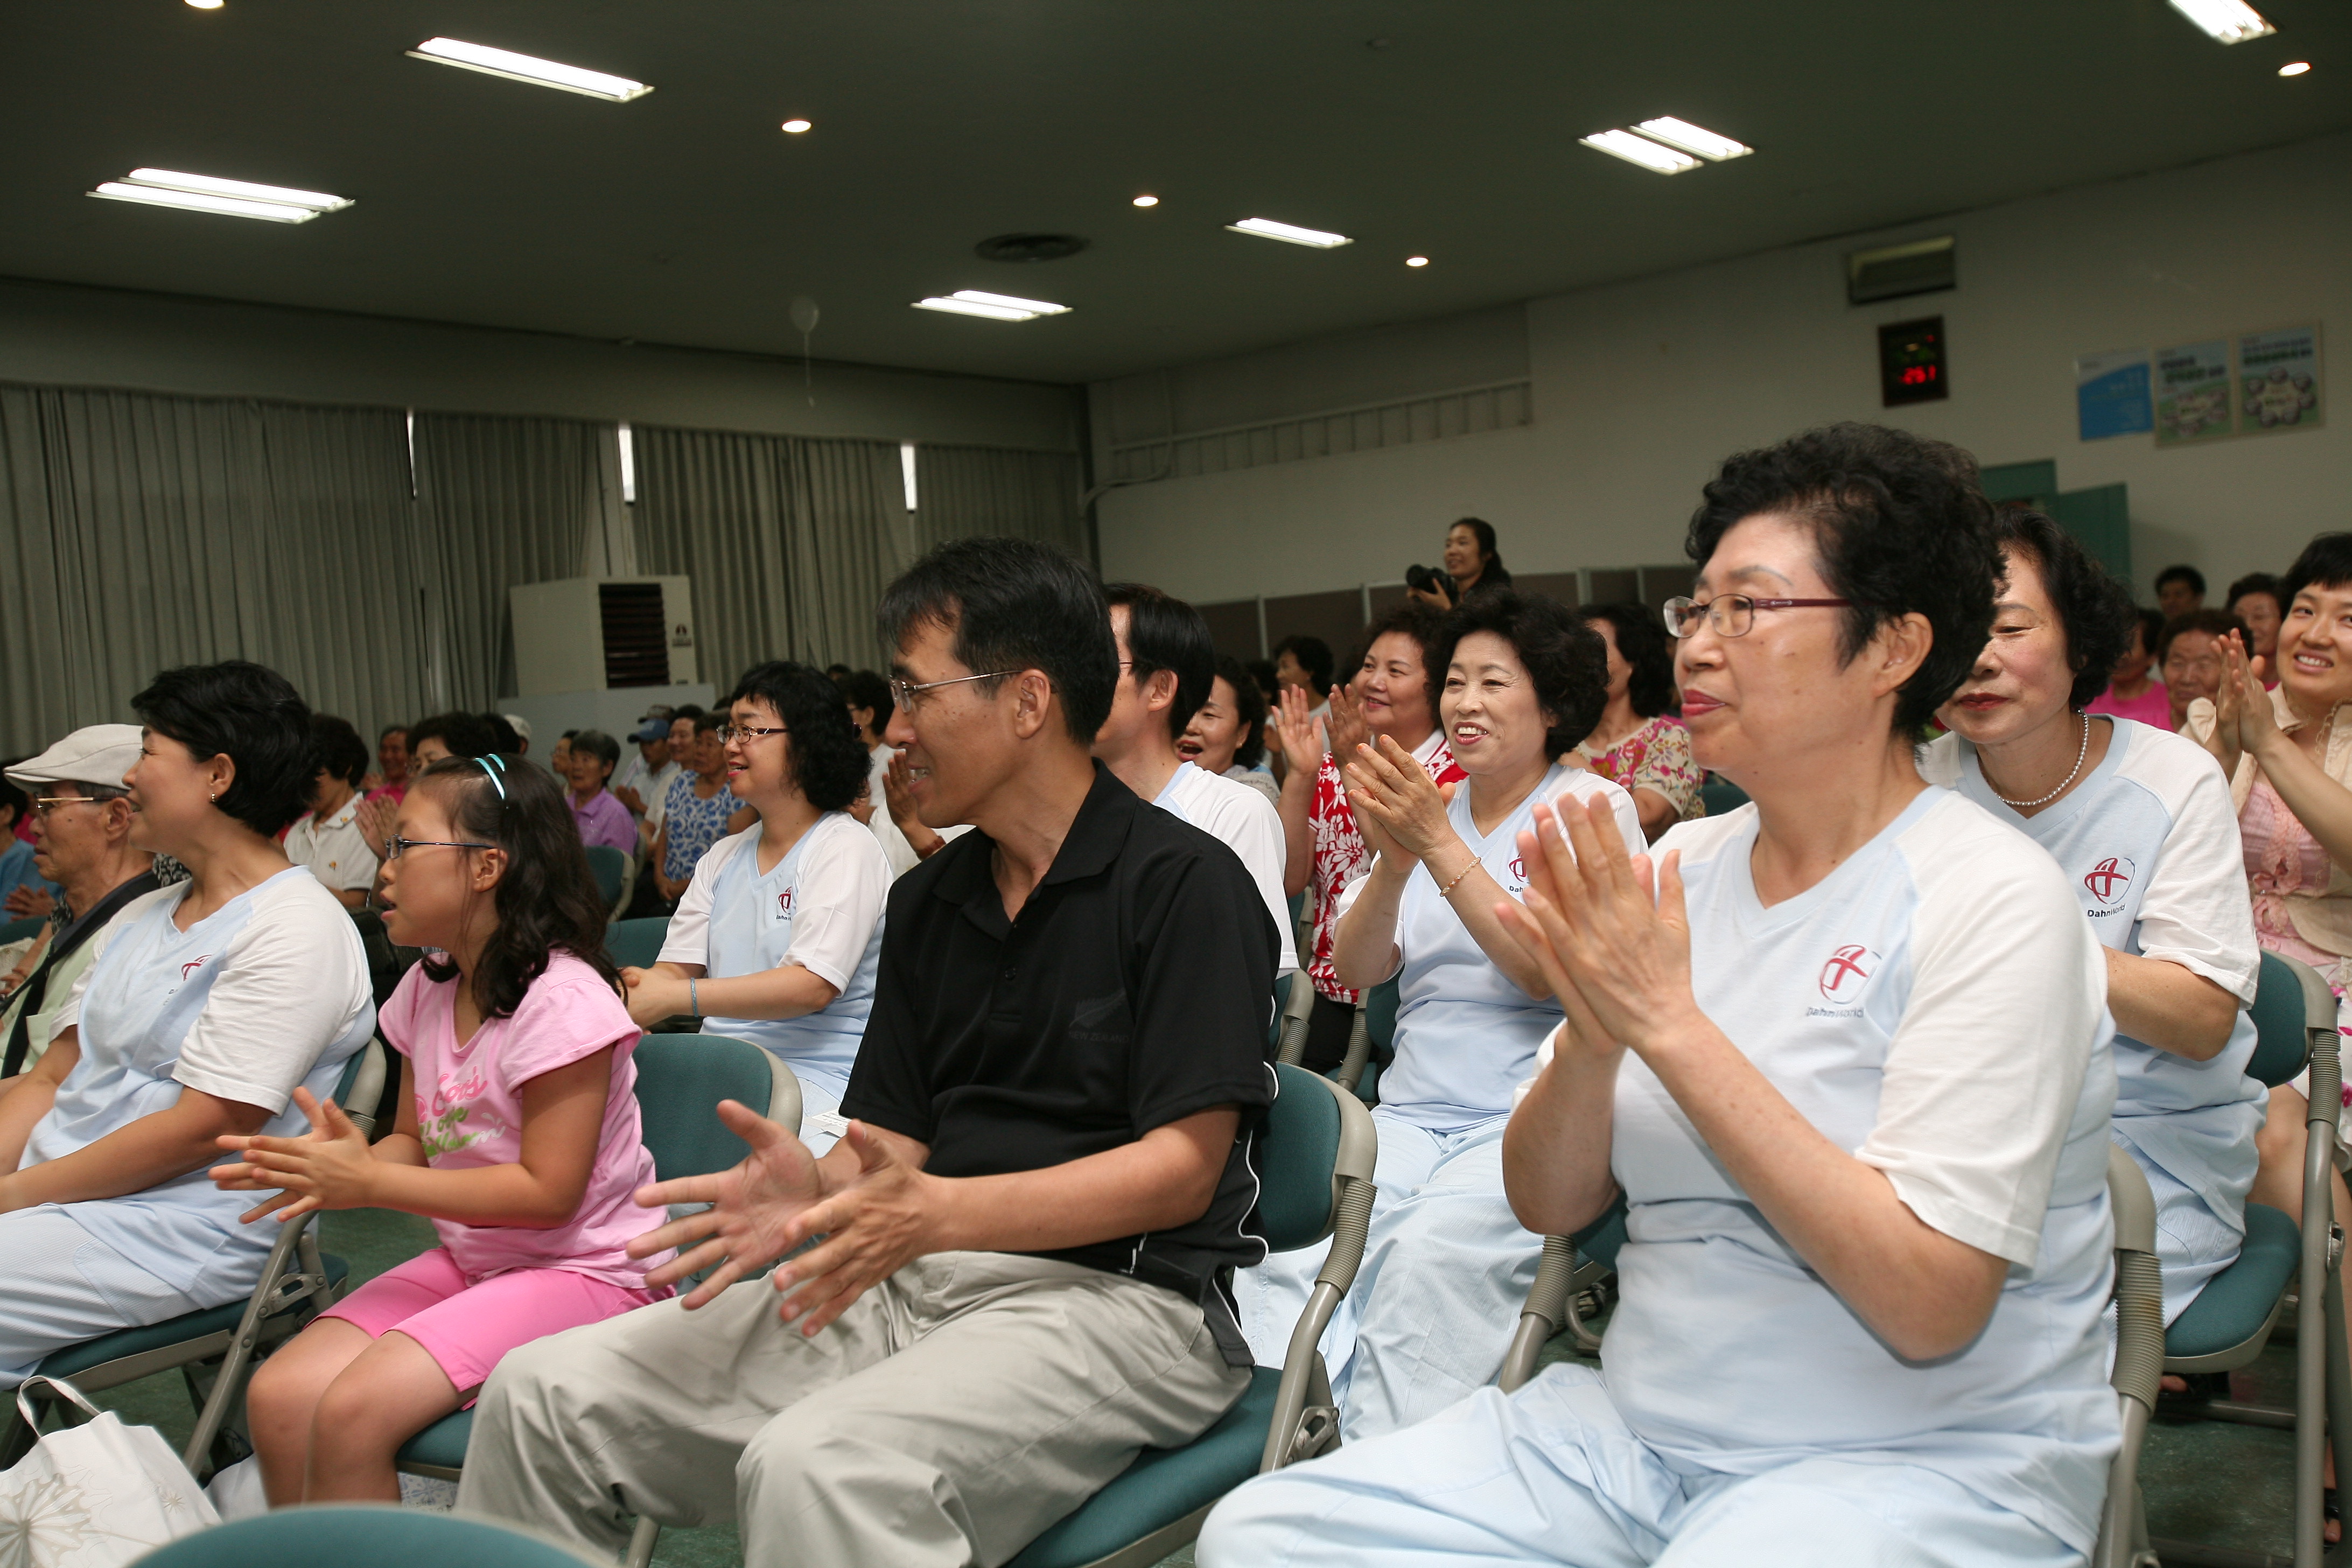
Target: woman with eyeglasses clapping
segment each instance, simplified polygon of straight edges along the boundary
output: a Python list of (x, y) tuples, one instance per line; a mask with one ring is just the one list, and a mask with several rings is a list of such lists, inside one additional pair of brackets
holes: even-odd
[(727, 701), (728, 723), (719, 731), (730, 788), (760, 816), (756, 824), (713, 845), (695, 865), (656, 964), (623, 969), (632, 1016), (646, 1026), (681, 1014), (701, 1018), (704, 1032), (751, 1040), (784, 1059), (802, 1085), (803, 1141), (820, 1158), (835, 1142), (832, 1125), (871, 1009), (891, 869), (879, 842), (848, 810), (866, 778), (869, 759), (838, 688), (818, 669), (774, 660), (747, 671)]

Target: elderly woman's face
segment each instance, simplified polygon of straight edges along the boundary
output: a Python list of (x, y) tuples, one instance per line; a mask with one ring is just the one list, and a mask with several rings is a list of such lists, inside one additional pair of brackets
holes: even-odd
[(1538, 699), (1534, 680), (1512, 642), (1496, 633), (1480, 631), (1464, 637), (1456, 646), (1447, 669), (1440, 699), (1441, 716), (1454, 756), (1467, 774), (1508, 775), (1544, 758), (1550, 719)]
[(2012, 549), (2004, 550), (2005, 578), (1998, 592), (1991, 634), (1968, 680), (1937, 714), (1942, 722), (1975, 744), (1987, 747), (2009, 742), (2052, 721), (2071, 716), (2070, 699), (2074, 678), (2064, 625), (2050, 598), (2038, 565), (2030, 558)]
[(1223, 676), (1213, 678), (1210, 695), (1192, 719), (1175, 746), (1181, 758), (1220, 774), (1234, 765), (1236, 752), (1247, 734), (1249, 726), (1240, 716), (1237, 693)]
[[(1844, 612), (1839, 608), (1808, 606), (1756, 611), (1745, 635), (1727, 637), (1715, 628), (1713, 616), (1700, 616), (1691, 635), (1676, 643), (1676, 677), (1696, 762), (1738, 780), (1742, 773), (1853, 743), (1856, 729), (1871, 727), (1890, 663), (1877, 638), (1849, 661), (1843, 656)], [(1757, 513), (1727, 529), (1701, 572), (1691, 597), (1705, 605), (1727, 594), (1767, 598), (1838, 598), (1822, 573), (1812, 527), (1800, 517), (1780, 513)]]
[(1374, 735), (1389, 735), (1410, 748), (1421, 744), (1434, 723), (1427, 689), (1423, 648), (1418, 640), (1404, 632), (1389, 632), (1373, 640), (1352, 686), (1362, 703), (1366, 725)]
[(1629, 689), (1632, 668), (1619, 649), (1614, 624), (1604, 616), (1587, 621), (1589, 627), (1601, 637), (1605, 648), (1607, 679), (1606, 697), (1613, 703)]
[(2176, 723), (2185, 720), (2188, 705), (2199, 698), (2213, 699), (2218, 693), (2226, 661), (2219, 637), (2201, 630), (2184, 630), (2174, 637), (2166, 649), (2162, 678), (2170, 700)]

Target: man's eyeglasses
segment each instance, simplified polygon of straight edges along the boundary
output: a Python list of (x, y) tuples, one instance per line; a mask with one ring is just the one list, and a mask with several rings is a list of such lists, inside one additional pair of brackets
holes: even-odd
[(386, 863), (399, 859), (406, 850), (416, 847), (443, 847), (473, 849), (489, 849), (499, 847), (494, 844), (474, 841), (440, 841), (416, 840), (393, 836), (386, 839), (383, 858)]
[(112, 795), (100, 798), (83, 796), (63, 797), (34, 797), (32, 804), (36, 816), (46, 817), (57, 807), (77, 804), (102, 805), (112, 799), (121, 797)]
[(1679, 640), (1695, 635), (1701, 621), (1705, 619), (1718, 637), (1736, 639), (1751, 630), (1756, 611), (1804, 607), (1847, 607), (1852, 601), (1842, 598), (1757, 598), (1743, 595), (1723, 594), (1703, 604), (1683, 595), (1668, 599), (1662, 607), (1665, 628)]
[(1002, 679), (1020, 672), (1013, 670), (1006, 670), (945, 679), (930, 682), (916, 683), (900, 679), (890, 679), (888, 686), (895, 703), (900, 708), (910, 712), (916, 709), (919, 698), (925, 693), (942, 687), (975, 681)]

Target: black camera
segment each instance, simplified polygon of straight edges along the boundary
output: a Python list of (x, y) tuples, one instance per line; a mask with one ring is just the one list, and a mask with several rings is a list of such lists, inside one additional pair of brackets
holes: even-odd
[(1455, 586), (1452, 577), (1441, 568), (1415, 564), (1410, 567), (1404, 577), (1409, 588), (1414, 591), (1438, 595), (1450, 604), (1454, 597)]

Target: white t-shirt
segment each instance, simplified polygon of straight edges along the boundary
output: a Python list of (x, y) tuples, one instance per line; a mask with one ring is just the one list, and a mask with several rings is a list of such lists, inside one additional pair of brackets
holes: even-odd
[(2115, 718), (2106, 755), (2064, 799), (2028, 818), (2003, 805), (1984, 779), (1977, 750), (1957, 734), (1942, 735), (1919, 752), (1920, 772), (1934, 783), (1947, 784), (2043, 847), (2058, 861), (2095, 934), (2105, 947), (2179, 964), (2228, 991), (2241, 1005), (2229, 1042), (2214, 1058), (2200, 1062), (2117, 1034), (2116, 1134), (2126, 1149), (2194, 1191), (2227, 1229), (2242, 1234), (2242, 1207), (2258, 1163), (2253, 1138), (2263, 1122), (2267, 1091), (2244, 1071), (2257, 1043), (2248, 1006), (2256, 993), (2260, 964), (2239, 829), (2227, 782), (2209, 752), (2191, 741), (2133, 721)]
[(322, 886), (336, 890), (364, 890), (372, 889), (380, 862), (356, 826), (356, 816), (362, 800), (356, 795), (322, 823), (314, 813), (305, 812), (289, 830), (283, 847), (292, 864), (308, 867)]
[(789, 1058), (796, 1071), (808, 1068), (845, 1079), (870, 1011), (891, 872), (876, 838), (845, 811), (823, 815), (766, 874), (760, 874), (756, 851), (763, 824), (721, 839), (699, 859), (668, 927), (659, 961), (700, 965), (713, 978), (731, 977), (796, 963), (836, 988), (835, 999), (818, 1012), (790, 1019), (705, 1018), (704, 1032), (751, 1040)]
[(1282, 823), (1274, 806), (1255, 789), (1189, 763), (1181, 763), (1152, 804), (1226, 844), (1238, 857), (1256, 885), (1281, 937), (1276, 976), (1295, 973), (1298, 967), (1295, 928), (1284, 887), (1286, 851)]
[[(297, 1085), (331, 1098), (345, 1060), (366, 1043), (374, 1023), (372, 986), (362, 942), (349, 914), (305, 868), (289, 867), (180, 932), (170, 919), (193, 885), (172, 885), (132, 900), (89, 942), (94, 951), (55, 1027), (79, 1030), (80, 1058), (27, 1140), (22, 1166), (59, 1159), (177, 1101), (184, 1087), (271, 1112), (262, 1134), (299, 1137), (308, 1124), (290, 1099)], [(277, 1227), (239, 1224), (254, 1194), (216, 1189), (201, 1168), (123, 1197), (69, 1205), (68, 1212), (98, 1239), (175, 1288), (187, 1290), (209, 1271), (257, 1269)]]
[[(1415, 865), (1400, 899), (1394, 952), (1400, 983), (1394, 1061), (1380, 1079), (1381, 1104), (1393, 1114), (1434, 1130), (1461, 1128), (1509, 1110), (1515, 1086), (1528, 1076), (1537, 1048), (1561, 1021), (1561, 1008), (1556, 998), (1532, 999), (1486, 952), (1444, 897), (1426, 865)], [(1461, 780), (1449, 808), (1449, 821), (1491, 877), (1516, 900), (1529, 881), (1517, 847), (1517, 835), (1533, 826), (1535, 806), (1570, 797), (1605, 801), (1629, 855), (1648, 852), (1633, 797), (1617, 784), (1566, 761), (1556, 763), (1516, 810), (1485, 835), (1478, 832), (1471, 811), (1476, 779)], [(1339, 900), (1339, 919), (1344, 921), (1369, 879), (1352, 882)]]
[(1618, 1257), (1622, 1304), (1606, 1336), (1610, 1395), (1634, 1432), (1675, 1467), (1750, 1475), (1826, 1452), (1856, 1463), (1922, 1466), (2042, 1524), (2079, 1552), (2093, 1542), (2118, 1430), (2104, 1325), (2113, 1238), (2104, 1181), (2115, 1088), (2103, 954), (2051, 857), (1954, 792), (1929, 786), (1869, 842), (1809, 889), (1765, 909), (1750, 873), (1759, 818), (1753, 805), (1675, 826), (1655, 850), (1681, 852), (1696, 1004), (1831, 1143), (1885, 1173), (1898, 1197), (1927, 1226), (2012, 1264), (1986, 1329), (1965, 1350), (1927, 1363), (1895, 1357), (1766, 1222), (1653, 1071), (1629, 1052), (1615, 1088), (1612, 1167), (1629, 1201), (1628, 1242)]
[(674, 759), (658, 769), (645, 773), (634, 786), (646, 805), (643, 818), (648, 829), (657, 831), (666, 815), (667, 792), (672, 782), (685, 775), (683, 765)]

